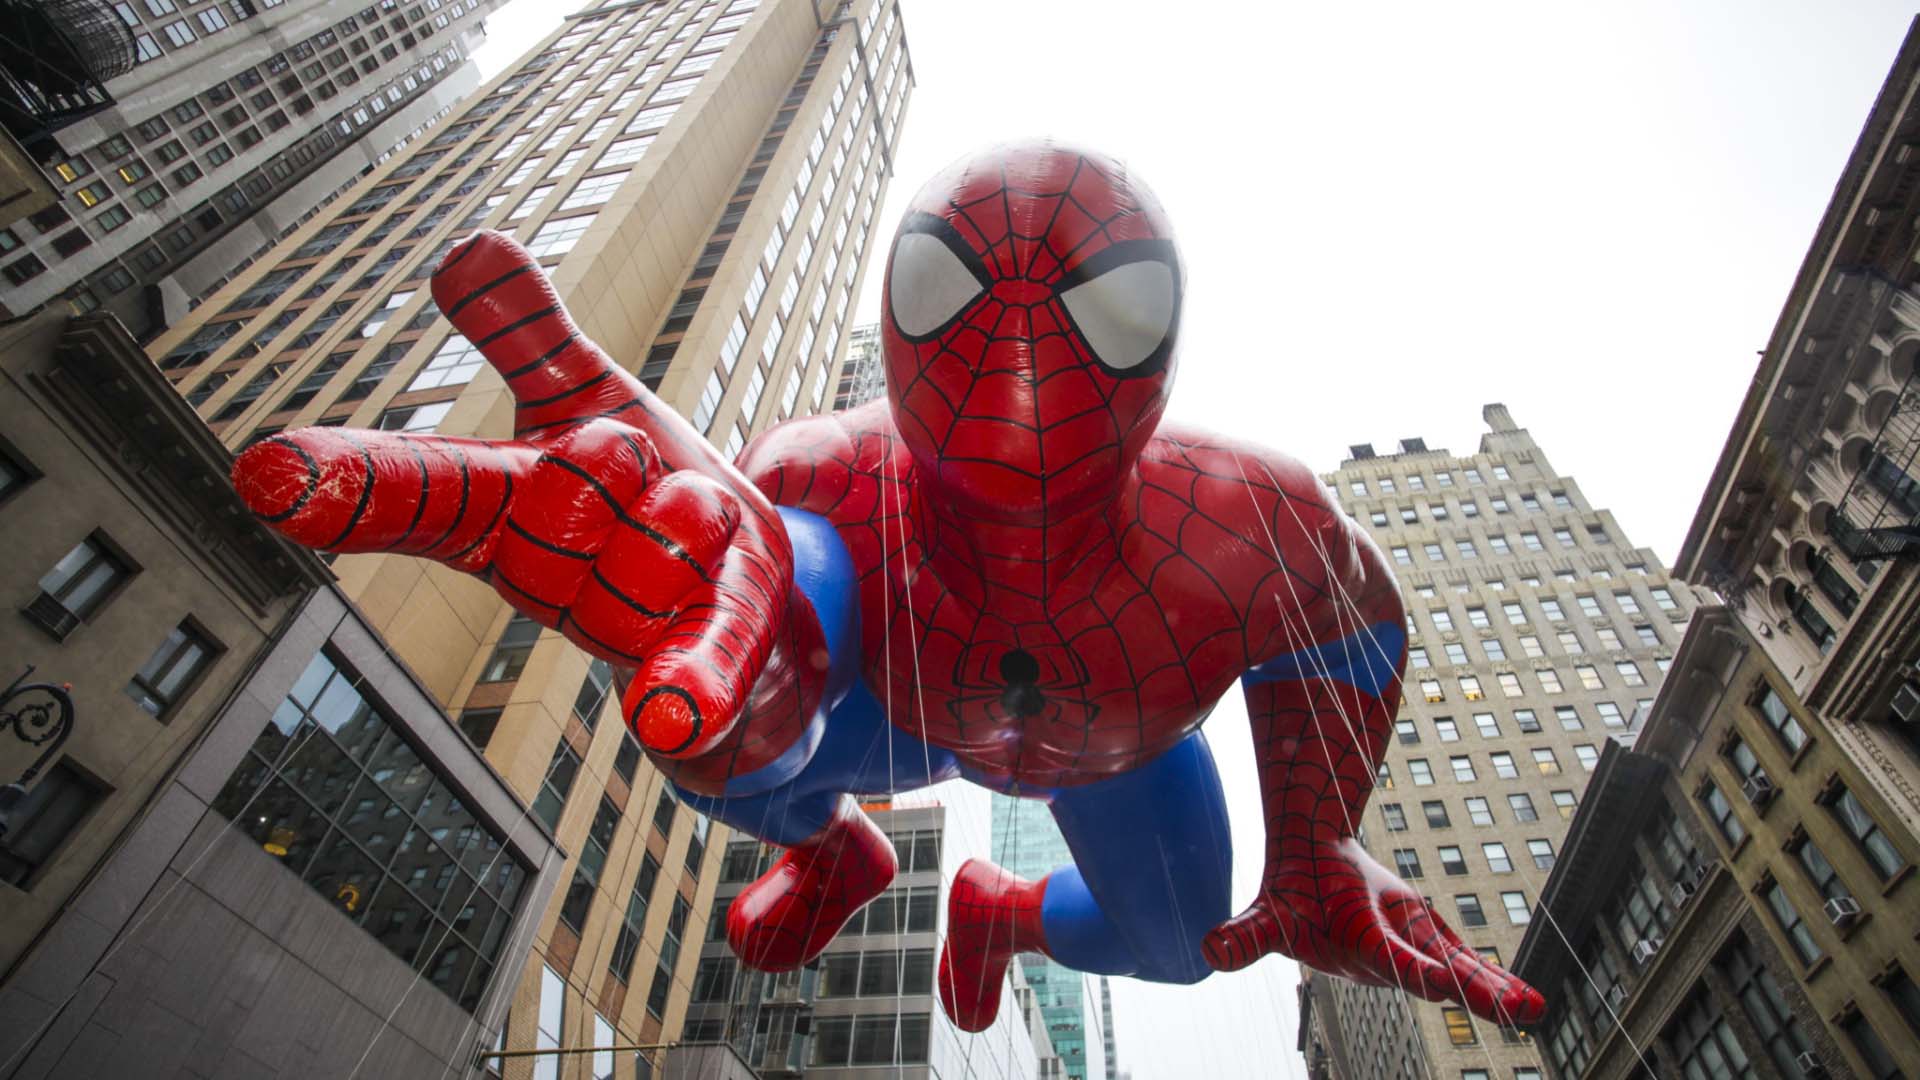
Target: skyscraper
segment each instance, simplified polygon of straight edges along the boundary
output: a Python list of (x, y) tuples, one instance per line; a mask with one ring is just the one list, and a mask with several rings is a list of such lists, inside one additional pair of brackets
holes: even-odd
[[(1570, 818), (1607, 738), (1630, 740), (1638, 711), (1649, 705), (1696, 602), (1688, 589), (1672, 582), (1652, 551), (1631, 546), (1610, 513), (1593, 507), (1572, 479), (1553, 470), (1543, 450), (1500, 404), (1483, 410), (1489, 430), (1473, 455), (1455, 456), (1408, 438), (1390, 455), (1359, 444), (1326, 482), (1390, 557), (1408, 609), (1409, 653), (1402, 703), (1364, 822), (1355, 822), (1374, 856), (1427, 895), (1467, 944), (1502, 962), (1511, 959), (1524, 934)], [(1398, 991), (1316, 978), (1309, 980), (1313, 1014), (1357, 1079), (1472, 1073), (1538, 1078), (1540, 1051), (1518, 1032), (1485, 1024), (1455, 1005), (1422, 1002)]]
[(1116, 1042), (1113, 1021), (1112, 998), (1110, 978), (1102, 974), (1099, 979), (1101, 1007), (1101, 1032), (1104, 1052), (1106, 1080), (1116, 1080), (1118, 1074)]
[[(420, 142), (388, 161), (214, 295), (152, 347), (160, 366), (231, 448), (291, 425), (343, 425), (505, 437), (512, 405), (500, 379), (433, 309), (425, 284), (446, 249), (478, 228), (512, 230), (542, 262), (582, 329), (731, 453), (764, 424), (822, 408), (836, 375), (912, 80), (897, 4), (873, 0), (820, 9), (806, 0), (610, 0), (578, 12)], [(619, 721), (612, 671), (507, 608), (486, 584), (432, 563), (388, 556), (347, 556), (333, 566), (370, 621), (573, 856), (559, 900), (543, 917), (506, 1029), (510, 1049), (662, 1042), (679, 1032), (723, 839), (677, 804)]]
[(850, 332), (847, 356), (835, 393), (834, 410), (843, 410), (876, 399), (885, 393), (885, 371), (882, 358), (878, 323), (855, 326)]
[[(1039, 954), (1022, 953), (1019, 962), (1038, 1002), (1054, 1049), (1070, 1080), (1100, 1080), (1107, 1071), (1097, 1063), (1105, 1055), (1088, 1051), (1089, 1010), (1097, 1006), (1086, 995), (1087, 977)], [(1023, 878), (1037, 880), (1073, 860), (1045, 801), (992, 794), (991, 860)]]
[(13, 316), (62, 301), (83, 312), (104, 306), (140, 335), (159, 330), (410, 135), (461, 101), (480, 81), (467, 57), (483, 37), (482, 17), (505, 0), (373, 0), (364, 6), (311, 0), (66, 0), (59, 7), (92, 9), (127, 28), (128, 69), (104, 83), (112, 103), (56, 130), (46, 167), (62, 198), (0, 235), (0, 274), (7, 284), (0, 308)]

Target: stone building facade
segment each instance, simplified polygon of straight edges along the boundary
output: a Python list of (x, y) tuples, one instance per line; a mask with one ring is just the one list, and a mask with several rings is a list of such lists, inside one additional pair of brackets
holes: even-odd
[(1706, 808), (1739, 881), (1763, 900), (1763, 920), (1798, 970), (1807, 996), (1854, 1071), (1865, 1076), (1920, 1075), (1920, 958), (1913, 936), (1913, 863), (1920, 854), (1920, 462), (1920, 242), (1911, 226), (1920, 211), (1920, 100), (1920, 22), (1907, 35), (1839, 179), (1742, 403), (1677, 562), (1679, 572), (1722, 593), (1728, 603), (1727, 628), (1686, 677), (1725, 697), (1710, 709), (1675, 713), (1668, 740), (1699, 747), (1679, 774), (1683, 791), (1718, 799)]
[(1726, 607), (1701, 610), (1635, 748), (1604, 763), (1603, 800), (1590, 794), (1547, 895), (1557, 933), (1535, 930), (1518, 959), (1522, 972), (1560, 989), (1543, 1031), (1548, 1061), (1558, 1077), (1664, 1075), (1723, 1058), (1736, 1075), (1885, 1076), (1915, 1072), (1920, 995), (1909, 975), (1919, 962), (1903, 895), (1913, 871), (1914, 845), (1817, 713), (1804, 706), (1741, 619)]
[[(306, 595), (330, 579), (319, 560), (254, 525), (223, 482), (227, 454), (157, 374), (140, 349), (111, 317), (50, 314), (10, 326), (0, 341), (0, 379), (5, 386), (0, 439), (0, 509), (12, 540), (2, 572), (9, 616), (0, 622), (1, 687), (33, 667), (29, 681), (72, 685), (74, 731), (41, 773), (26, 801), (9, 809), (0, 861), (0, 972), (11, 968), (111, 850), (160, 785), (166, 768), (212, 725), (229, 691), (294, 615)], [(46, 750), (0, 729), (0, 782), (14, 782)]]
[(1908, 148), (1920, 126), (1920, 33), (1910, 32), (1854, 147), (1770, 338), (1677, 561), (1677, 571), (1718, 591), (1769, 656), (1792, 694), (1827, 724), (1833, 742), (1860, 766), (1898, 824), (1910, 832), (1920, 827), (1920, 538), (1920, 235), (1911, 226), (1920, 212), (1920, 153)]
[(0, 746), (8, 777), (43, 753), (43, 767), (7, 809), (0, 859), (0, 1076), (340, 1076), (358, 1067), (373, 1075), (471, 1075), (477, 1050), (491, 1041), (563, 861), (547, 829), (446, 721), (444, 713), (334, 587), (321, 561), (254, 522), (225, 484), (230, 458), (113, 317), (48, 313), (11, 328), (0, 348), (8, 395), (0, 414), (0, 508), (17, 543), (0, 577), (17, 614), (0, 626), (0, 653), (38, 666), (34, 678), (71, 685), (73, 731), (65, 741)]

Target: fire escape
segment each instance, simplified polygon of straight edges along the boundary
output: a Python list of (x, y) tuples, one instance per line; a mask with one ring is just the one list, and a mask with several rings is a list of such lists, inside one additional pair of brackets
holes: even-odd
[(1863, 466), (1830, 516), (1829, 531), (1839, 549), (1856, 562), (1872, 562), (1912, 556), (1920, 552), (1920, 372), (1908, 378), (1890, 415), (1884, 420)]
[(136, 57), (134, 40), (128, 27), (104, 0), (0, 0), (0, 124), (39, 162), (48, 163), (64, 155), (53, 137), (57, 130), (114, 103), (104, 83), (133, 69)]

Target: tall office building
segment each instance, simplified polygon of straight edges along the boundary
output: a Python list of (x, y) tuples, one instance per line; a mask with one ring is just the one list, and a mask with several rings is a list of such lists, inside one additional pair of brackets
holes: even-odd
[[(1088, 1047), (1089, 1013), (1096, 1006), (1085, 991), (1090, 978), (1039, 954), (1023, 953), (1019, 962), (1040, 1006), (1053, 1047), (1070, 1080), (1097, 1080), (1106, 1075), (1103, 1054)], [(1019, 876), (1035, 881), (1073, 860), (1045, 801), (992, 795), (992, 860)]]
[[(1408, 438), (1390, 455), (1359, 444), (1326, 482), (1389, 556), (1404, 592), (1410, 638), (1403, 700), (1364, 822), (1356, 822), (1374, 856), (1424, 892), (1469, 945), (1504, 963), (1516, 952), (1582, 791), (1607, 738), (1630, 739), (1637, 711), (1649, 705), (1696, 601), (1647, 549), (1632, 547), (1608, 511), (1596, 509), (1501, 405), (1488, 405), (1478, 453), (1458, 457)], [(1456, 1006), (1423, 1002), (1396, 991), (1313, 977), (1311, 1013), (1354, 1079), (1478, 1075), (1538, 1078), (1540, 1050), (1516, 1031), (1489, 1026)]]
[[(734, 896), (769, 866), (776, 851), (746, 837), (728, 843), (693, 989), (693, 1001), (683, 1037), (689, 1042), (726, 1041), (763, 1077), (803, 1076), (832, 1080), (875, 1075), (874, 1066), (892, 1066), (885, 1075), (906, 1078), (972, 1078), (1000, 1080), (1040, 1080), (1041, 1035), (1020, 1008), (1003, 1008), (992, 1026), (977, 1034), (961, 1031), (943, 1014), (935, 995), (934, 974), (946, 920), (946, 887), (967, 855), (944, 805), (869, 808), (877, 825), (889, 835), (899, 855), (899, 873), (889, 888), (853, 918), (815, 965), (774, 976), (742, 968), (725, 942), (725, 911)], [(1004, 1000), (1023, 1003), (1030, 992), (1013, 968)]]
[(836, 388), (834, 410), (844, 410), (878, 398), (885, 393), (885, 373), (880, 341), (879, 326), (876, 322), (854, 327), (850, 332), (847, 356)]
[(362, 5), (316, 0), (64, 0), (53, 7), (125, 24), (128, 69), (103, 83), (109, 103), (53, 131), (46, 167), (60, 200), (0, 232), (0, 314), (19, 315), (52, 302), (79, 311), (107, 308), (139, 336), (158, 331), (406, 138), (469, 94), (480, 81), (467, 57), (483, 37), (482, 17), (506, 0), (374, 0)]
[(1117, 1080), (1118, 1073), (1116, 1044), (1114, 1031), (1111, 986), (1109, 977), (1102, 975), (1099, 979), (1101, 1010), (1101, 1032), (1104, 1054), (1106, 1080)]
[[(730, 452), (766, 423), (822, 408), (842, 358), (848, 309), (857, 295), (912, 78), (898, 8), (892, 0), (817, 6), (809, 0), (612, 0), (578, 12), (418, 144), (379, 167), (153, 344), (156, 362), (231, 448), (289, 425), (336, 424), (505, 438), (512, 406), (501, 380), (434, 310), (425, 285), (444, 251), (479, 227), (511, 230), (536, 254), (583, 330)], [(680, 809), (620, 723), (611, 671), (509, 609), (487, 585), (438, 565), (400, 557), (350, 556), (333, 563), (347, 594), (573, 856), (562, 890), (543, 915), (504, 1039), (510, 1049), (665, 1042), (678, 1033), (695, 967), (722, 844), (698, 816)], [(570, 1078), (589, 1066), (569, 1057), (556, 1074)]]

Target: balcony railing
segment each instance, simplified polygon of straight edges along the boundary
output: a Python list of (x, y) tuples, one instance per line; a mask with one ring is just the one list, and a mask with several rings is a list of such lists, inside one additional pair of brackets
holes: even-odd
[(1830, 516), (1828, 530), (1838, 547), (1857, 563), (1913, 556), (1920, 551), (1920, 458), (1920, 373), (1908, 379), (1890, 415), (1882, 424), (1863, 466)]
[(61, 150), (51, 137), (54, 131), (113, 103), (104, 83), (132, 69), (136, 58), (134, 40), (126, 25), (105, 0), (0, 0), (0, 122), (42, 160), (49, 160)]

